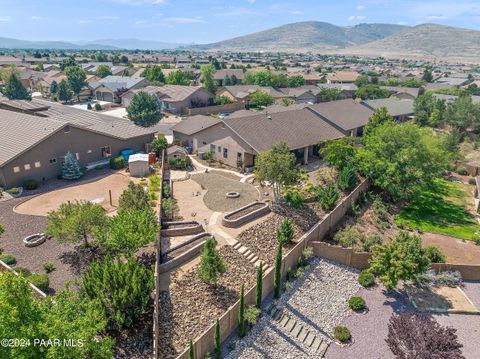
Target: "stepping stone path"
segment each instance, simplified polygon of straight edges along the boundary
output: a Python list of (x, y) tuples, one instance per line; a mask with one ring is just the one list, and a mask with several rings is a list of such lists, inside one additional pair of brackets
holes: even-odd
[(312, 350), (319, 358), (323, 358), (328, 348), (329, 344), (324, 340), (305, 327), (302, 322), (293, 318), (285, 311), (279, 308), (273, 303), (267, 310), (267, 312), (277, 323), (281, 327), (288, 333), (289, 337), (299, 342), (312, 349)]
[[(236, 241), (238, 242), (233, 245), (233, 248), (246, 257), (248, 261), (252, 263), (255, 267), (258, 267), (262, 262), (254, 252), (253, 252), (241, 243), (242, 242)], [(263, 269), (264, 273), (270, 266), (263, 262)]]

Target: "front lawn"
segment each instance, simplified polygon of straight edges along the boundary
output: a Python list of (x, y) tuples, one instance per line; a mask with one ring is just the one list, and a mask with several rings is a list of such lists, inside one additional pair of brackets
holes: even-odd
[(395, 221), (397, 225), (402, 225), (409, 228), (414, 229), (418, 228), (425, 232), (437, 233), (468, 240), (473, 239), (475, 232), (480, 232), (480, 226), (469, 210), (473, 210), (470, 203), (472, 195), (468, 185), (444, 180), (438, 180), (434, 189), (422, 193), (414, 199), (400, 212)]

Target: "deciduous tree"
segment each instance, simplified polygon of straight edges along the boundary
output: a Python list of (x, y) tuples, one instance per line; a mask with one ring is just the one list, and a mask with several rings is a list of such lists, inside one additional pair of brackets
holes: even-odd
[(70, 88), (77, 97), (78, 102), (80, 99), (80, 93), (82, 89), (86, 86), (86, 74), (84, 70), (79, 66), (71, 66), (66, 68), (65, 69), (65, 73), (67, 77), (67, 81)]
[(99, 78), (104, 78), (112, 74), (111, 68), (107, 65), (106, 64), (102, 64), (98, 66), (95, 72), (96, 76), (101, 77)]

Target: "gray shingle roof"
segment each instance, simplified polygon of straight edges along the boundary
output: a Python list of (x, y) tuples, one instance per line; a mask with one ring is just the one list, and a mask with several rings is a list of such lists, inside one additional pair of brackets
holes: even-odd
[(414, 100), (406, 99), (392, 99), (380, 99), (363, 101), (365, 105), (374, 110), (378, 109), (382, 107), (386, 107), (389, 113), (393, 116), (406, 116), (414, 114)]
[(211, 126), (220, 122), (219, 119), (203, 115), (196, 115), (186, 118), (188, 119), (183, 120), (172, 127), (172, 131), (178, 132), (183, 134), (190, 135), (200, 131)]
[(347, 131), (364, 126), (368, 121), (369, 117), (373, 114), (373, 111), (365, 106), (350, 99), (333, 101), (310, 105), (309, 108), (341, 128), (345, 131)]
[(273, 145), (281, 141), (285, 142), (292, 149), (296, 149), (315, 144), (323, 140), (329, 140), (344, 137), (343, 133), (325, 121), (308, 109), (278, 112), (267, 115), (263, 113), (251, 116), (224, 119), (222, 122), (231, 129), (238, 135), (256, 151), (261, 152), (269, 150)]
[(146, 81), (145, 78), (139, 77), (117, 76), (110, 75), (96, 82), (89, 83), (89, 88), (95, 89), (103, 85), (104, 86), (113, 92), (123, 88), (129, 89), (141, 82)]

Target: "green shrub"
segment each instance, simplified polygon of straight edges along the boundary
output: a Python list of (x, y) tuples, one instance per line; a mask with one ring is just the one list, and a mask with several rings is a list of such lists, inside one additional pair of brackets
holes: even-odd
[(304, 260), (306, 260), (310, 259), (313, 255), (313, 248), (311, 247), (306, 247), (302, 252), (302, 256)]
[(14, 265), (16, 262), (16, 258), (12, 255), (4, 254), (6, 255), (2, 255), (0, 258), (5, 264), (10, 265)]
[(43, 267), (46, 273), (48, 273), (52, 272), (55, 268), (53, 262), (49, 261), (45, 263)]
[(95, 170), (101, 170), (105, 167), (102, 165), (96, 165), (95, 168)]
[(321, 208), (325, 211), (330, 211), (334, 209), (337, 202), (339, 198), (339, 194), (334, 185), (330, 184), (325, 188), (321, 188), (321, 187), (317, 189), (317, 198)]
[(95, 110), (97, 111), (101, 111), (102, 110), (102, 106), (98, 103), (96, 103), (95, 106)]
[(151, 191), (158, 191), (160, 188), (161, 181), (159, 176), (155, 175), (152, 175), (148, 177), (149, 183), (149, 187)]
[(252, 327), (256, 324), (259, 316), (260, 316), (261, 310), (256, 307), (257, 306), (252, 305), (248, 307), (245, 312), (245, 319), (249, 326)]
[(38, 188), (38, 182), (32, 179), (28, 179), (30, 180), (26, 180), (23, 185), (23, 188), (27, 190), (34, 190)]
[(383, 201), (380, 196), (376, 195), (375, 195), (373, 200), (372, 207), (373, 210), (377, 218), (378, 222), (383, 223), (388, 222), (389, 218), (389, 210), (387, 206)]
[(342, 343), (348, 342), (351, 338), (351, 334), (348, 328), (344, 326), (336, 326), (334, 329), (334, 337)]
[(343, 192), (349, 193), (355, 186), (357, 184), (358, 178), (354, 167), (350, 165), (346, 165), (340, 172), (337, 178), (337, 187)]
[(34, 274), (30, 275), (27, 279), (35, 286), (44, 292), (47, 292), (49, 287), (49, 280), (48, 275), (44, 273), (39, 273), (41, 274)]
[(361, 297), (357, 296), (353, 296), (349, 299), (348, 303), (350, 308), (355, 311), (360, 311), (366, 308), (366, 304), (364, 299)]
[(458, 173), (460, 175), (468, 175), (468, 174), (467, 170), (463, 167), (457, 167), (456, 169), (456, 173)]
[(373, 285), (375, 281), (374, 275), (366, 270), (362, 270), (364, 271), (361, 271), (358, 278), (358, 282), (364, 287), (369, 287)]
[(357, 228), (353, 226), (347, 225), (346, 227), (340, 230), (334, 235), (333, 240), (341, 246), (347, 248), (354, 247), (358, 243), (362, 242), (362, 243), (366, 241), (366, 238), (364, 234), (360, 232)]
[(171, 188), (169, 184), (164, 184), (164, 186), (162, 188), (163, 194), (163, 198), (170, 198), (171, 196)]
[(475, 187), (476, 183), (476, 182), (475, 178), (470, 178), (468, 181), (468, 182), (470, 185), (474, 185)]
[(362, 251), (367, 252), (371, 252), (372, 248), (376, 245), (378, 245), (382, 244), (383, 240), (381, 236), (377, 234), (375, 234), (365, 238), (366, 239), (362, 242), (361, 249)]
[(149, 200), (154, 200), (155, 202), (158, 198), (158, 194), (155, 192), (150, 191), (149, 193), (148, 191)]
[(446, 262), (446, 258), (445, 256), (437, 247), (433, 246), (428, 246), (424, 248), (425, 252), (425, 254), (431, 263), (444, 263)]
[(121, 169), (125, 167), (125, 160), (123, 156), (115, 156), (117, 157), (112, 157), (110, 160), (110, 168), (115, 169)]
[(285, 195), (285, 201), (293, 208), (301, 208), (304, 206), (305, 200), (304, 196), (302, 192), (296, 189), (288, 189)]
[(92, 106), (91, 103), (88, 103), (87, 106), (87, 110), (92, 110)]
[(27, 278), (28, 277), (32, 274), (30, 270), (26, 268), (22, 267), (16, 267), (15, 270), (18, 274), (22, 274), (23, 276), (23, 277)]

